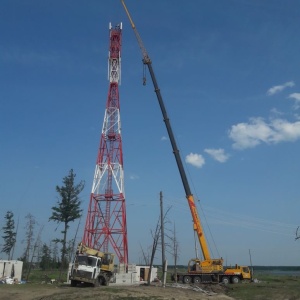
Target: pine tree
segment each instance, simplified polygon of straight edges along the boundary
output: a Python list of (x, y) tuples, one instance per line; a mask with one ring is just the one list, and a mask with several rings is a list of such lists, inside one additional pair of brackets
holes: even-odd
[(85, 182), (81, 180), (79, 184), (75, 184), (75, 179), (76, 175), (72, 169), (69, 171), (69, 175), (63, 178), (63, 186), (56, 186), (56, 190), (59, 195), (59, 199), (56, 206), (52, 207), (52, 216), (48, 219), (60, 223), (64, 223), (64, 229), (60, 232), (64, 235), (62, 239), (57, 239), (54, 241), (62, 244), (62, 251), (61, 262), (64, 268), (66, 264), (67, 246), (67, 232), (69, 227), (69, 223), (72, 222), (81, 217), (82, 208), (80, 208), (81, 202), (79, 195), (84, 187)]
[(1, 252), (6, 253), (8, 256), (8, 260), (12, 259), (11, 254), (13, 248), (16, 242), (16, 235), (15, 228), (14, 215), (12, 211), (7, 211), (6, 215), (5, 216), (6, 222), (5, 227), (4, 225), (2, 229), (4, 233), (5, 234), (1, 237), (4, 239), (4, 244), (2, 248)]
[(40, 268), (43, 270), (46, 270), (50, 268), (52, 264), (51, 249), (44, 243), (42, 247), (42, 252), (40, 264)]

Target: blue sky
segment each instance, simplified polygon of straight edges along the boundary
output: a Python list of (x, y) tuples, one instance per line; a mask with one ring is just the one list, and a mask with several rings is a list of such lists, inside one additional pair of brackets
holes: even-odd
[[(300, 3), (296, 0), (199, 0), (181, 1), (177, 0), (151, 1), (127, 0), (127, 4), (151, 59), (194, 196), (197, 200), (199, 210), (213, 257), (222, 256), (228, 264), (249, 264), (249, 248), (255, 265), (300, 265), (300, 244), (295, 239), (295, 233), (300, 221), (299, 175), (300, 167), (300, 82), (299, 53)], [(170, 207), (168, 228), (176, 227), (180, 249), (179, 263), (184, 264), (195, 255), (192, 223), (184, 192), (149, 74), (146, 87), (142, 85), (143, 66), (141, 53), (120, 1), (73, 1), (1, 0), (0, 5), (0, 200), (0, 226), (4, 226), (4, 214), (10, 209), (20, 221), (17, 254), (21, 254), (26, 245), (22, 244), (26, 215), (30, 212), (44, 228), (42, 240), (47, 243), (59, 234), (55, 224), (47, 221), (58, 198), (54, 186), (62, 184), (62, 179), (72, 167), (80, 180), (86, 180), (86, 186), (81, 195), (84, 212), (79, 232), (82, 236), (92, 183), (108, 89), (107, 66), (109, 22), (115, 25), (123, 21), (122, 76), (120, 94), (129, 248), (129, 262), (138, 263), (142, 256), (140, 244), (146, 251), (159, 214), (159, 191), (163, 192), (165, 210)], [(70, 228), (70, 237), (74, 235), (77, 223)], [(160, 252), (155, 260), (160, 263)], [(168, 254), (169, 264), (174, 262)]]

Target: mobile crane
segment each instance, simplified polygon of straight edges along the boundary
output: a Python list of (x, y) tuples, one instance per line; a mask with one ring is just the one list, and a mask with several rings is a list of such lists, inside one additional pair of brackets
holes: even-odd
[(142, 60), (144, 65), (147, 66), (152, 80), (155, 92), (157, 97), (171, 144), (183, 185), (193, 221), (193, 228), (198, 238), (204, 259), (200, 260), (197, 258), (189, 260), (188, 271), (181, 274), (177, 274), (177, 280), (183, 281), (184, 283), (215, 282), (220, 282), (227, 283), (231, 282), (236, 283), (243, 279), (250, 279), (251, 275), (250, 268), (236, 265), (235, 268), (223, 270), (223, 259), (219, 258), (215, 259), (211, 258), (210, 253), (202, 226), (200, 220), (194, 198), (190, 188), (182, 161), (174, 136), (170, 122), (153, 69), (151, 60), (127, 8), (125, 4), (124, 0), (120, 0), (122, 4), (130, 22), (132, 28), (134, 32), (143, 56)]

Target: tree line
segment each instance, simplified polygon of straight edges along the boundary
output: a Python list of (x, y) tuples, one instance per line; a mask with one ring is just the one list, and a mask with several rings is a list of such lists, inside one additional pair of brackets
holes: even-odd
[[(56, 269), (60, 269), (60, 278), (62, 272), (72, 260), (75, 249), (75, 239), (69, 239), (67, 234), (71, 222), (81, 218), (82, 210), (80, 207), (82, 202), (79, 197), (85, 186), (85, 182), (81, 180), (79, 183), (75, 183), (75, 179), (76, 175), (72, 168), (67, 175), (63, 178), (61, 186), (56, 185), (56, 191), (58, 194), (58, 199), (56, 205), (51, 208), (51, 214), (49, 217), (49, 221), (64, 225), (61, 234), (61, 238), (57, 238), (47, 243), (42, 242), (41, 237), (43, 226), (39, 227), (38, 234), (36, 231), (38, 224), (35, 217), (29, 212), (25, 217), (26, 221), (24, 238), (21, 242), (25, 245), (22, 255), (17, 259), (23, 261), (23, 270), (25, 270), (24, 277), (28, 280), (30, 272), (33, 267), (41, 268), (43, 270)], [(157, 222), (155, 231), (150, 231), (152, 238), (152, 243), (146, 251), (141, 247), (143, 258), (143, 264), (152, 266), (157, 248), (161, 247), (162, 254), (166, 245), (166, 251), (173, 256), (175, 269), (179, 255), (178, 242), (176, 235), (175, 224), (173, 230), (167, 230), (166, 236), (169, 242), (165, 243), (162, 238), (164, 225), (169, 222), (167, 217), (170, 207), (168, 208), (167, 212), (163, 214), (162, 209), (162, 191), (161, 194), (161, 216)], [(13, 211), (7, 211), (5, 215), (5, 224), (2, 228), (3, 233), (2, 237), (3, 243), (0, 247), (0, 252), (6, 254), (8, 260), (13, 259), (17, 239), (18, 225), (15, 220)], [(162, 266), (166, 262), (162, 258)]]
[[(44, 226), (40, 226), (38, 233), (36, 234), (36, 228), (38, 224), (35, 217), (30, 212), (25, 216), (26, 222), (24, 240), (21, 241), (25, 244), (23, 254), (17, 259), (22, 261), (25, 269), (30, 270), (32, 266), (37, 264), (38, 267), (44, 269), (65, 268), (72, 259), (74, 248), (75, 239), (68, 240), (68, 231), (70, 224), (81, 217), (83, 211), (80, 207), (82, 202), (79, 197), (80, 194), (84, 188), (85, 183), (82, 179), (79, 183), (75, 183), (75, 179), (76, 175), (71, 168), (68, 175), (63, 178), (61, 186), (57, 185), (56, 190), (58, 199), (56, 205), (51, 208), (51, 214), (48, 220), (58, 224), (62, 224), (63, 228), (61, 232), (61, 238), (54, 239), (49, 244), (41, 242), (41, 234)], [(15, 245), (17, 241), (18, 223), (16, 224), (14, 213), (10, 210), (4, 215), (4, 225), (2, 228), (2, 236), (3, 242), (0, 249), (0, 252), (7, 255), (7, 259), (10, 260), (14, 258)]]

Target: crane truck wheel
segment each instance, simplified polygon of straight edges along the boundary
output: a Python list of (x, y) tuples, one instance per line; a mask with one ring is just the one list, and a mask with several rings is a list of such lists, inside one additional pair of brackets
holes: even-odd
[(225, 275), (222, 279), (222, 283), (225, 284), (229, 284), (230, 282), (229, 278), (226, 276)]
[(193, 279), (193, 283), (196, 284), (200, 284), (201, 283), (201, 279), (200, 276), (195, 276)]
[(185, 284), (190, 284), (192, 281), (190, 276), (184, 276), (183, 281)]
[(235, 284), (239, 283), (240, 282), (240, 278), (236, 276), (233, 276), (232, 279), (232, 283)]
[(103, 285), (106, 286), (110, 285), (109, 284), (109, 280), (106, 276), (104, 282), (103, 280)]
[(102, 279), (103, 278), (99, 277), (95, 279), (94, 287), (98, 287), (102, 285)]

